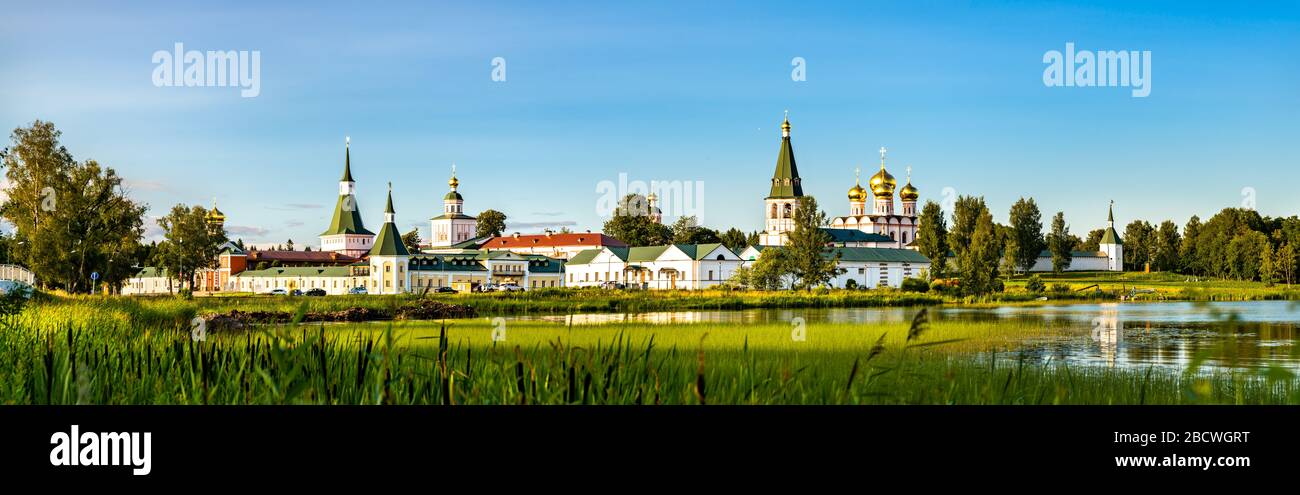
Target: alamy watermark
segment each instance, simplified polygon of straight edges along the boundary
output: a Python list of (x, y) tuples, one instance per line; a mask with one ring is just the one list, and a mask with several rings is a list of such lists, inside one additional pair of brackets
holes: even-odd
[[(596, 184), (597, 201), (596, 212), (600, 217), (610, 217), (617, 213), (625, 215), (641, 215), (658, 214), (668, 216), (695, 216), (698, 220), (704, 217), (704, 181), (679, 180), (659, 181), (629, 180), (628, 173), (619, 173), (617, 181), (603, 180)], [(626, 205), (622, 204), (624, 199), (630, 194), (637, 195), (639, 200)], [(647, 201), (653, 193), (655, 201)]]
[(1044, 85), (1050, 87), (1131, 87), (1131, 97), (1146, 97), (1151, 93), (1152, 72), (1151, 51), (1138, 51), (1116, 50), (1104, 51), (1076, 50), (1073, 42), (1066, 42), (1065, 51), (1050, 50), (1044, 53), (1042, 60), (1047, 65), (1042, 75)]
[(185, 50), (182, 42), (174, 43), (173, 51), (159, 50), (153, 53), (151, 60), (156, 66), (152, 73), (152, 83), (157, 87), (241, 87), (240, 96), (246, 98), (257, 97), (260, 93), (260, 51), (241, 50), (211, 51)]

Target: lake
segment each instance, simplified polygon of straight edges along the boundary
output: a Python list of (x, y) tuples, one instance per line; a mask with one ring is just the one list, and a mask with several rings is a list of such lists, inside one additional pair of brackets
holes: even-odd
[[(1300, 372), (1300, 330), (1300, 303), (1289, 301), (1197, 302), (1077, 304), (980, 308), (936, 307), (929, 309), (932, 321), (1013, 321), (1038, 323), (1053, 331), (1021, 341), (1018, 351), (999, 355), (995, 359), (1024, 359), (1038, 364), (1169, 369), (1184, 370), (1197, 359), (1201, 370), (1262, 368), (1276, 365)], [(891, 323), (911, 321), (919, 308), (832, 308), (824, 309), (654, 312), (634, 314), (584, 314), (568, 316), (528, 316), (509, 319), (549, 321), (577, 325), (609, 324), (623, 321), (660, 324), (702, 323), (747, 324), (786, 323), (801, 317), (808, 323)]]

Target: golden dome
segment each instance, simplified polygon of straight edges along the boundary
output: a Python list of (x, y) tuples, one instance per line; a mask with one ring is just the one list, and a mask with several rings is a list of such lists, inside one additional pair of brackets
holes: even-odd
[(848, 192), (848, 199), (852, 202), (865, 202), (867, 198), (867, 193), (865, 189), (860, 186), (860, 184), (855, 184)]
[(919, 197), (919, 191), (909, 181), (900, 191), (899, 196), (902, 201), (916, 201)]
[(882, 165), (881, 170), (871, 177), (869, 181), (869, 185), (873, 194), (878, 198), (883, 198), (892, 197), (894, 191), (896, 187), (896, 181), (894, 177), (888, 173)]
[(456, 189), (458, 187), (459, 181), (454, 175), (449, 179), (448, 184), (452, 189)]

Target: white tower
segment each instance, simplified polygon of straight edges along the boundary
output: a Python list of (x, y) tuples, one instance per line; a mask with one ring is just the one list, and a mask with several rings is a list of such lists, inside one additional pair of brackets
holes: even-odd
[(363, 256), (371, 249), (374, 234), (364, 227), (355, 194), (355, 182), (350, 172), (350, 138), (345, 138), (345, 168), (339, 183), (339, 195), (330, 226), (320, 235), (321, 251), (337, 252), (355, 257)]
[(775, 171), (772, 178), (769, 196), (765, 198), (764, 212), (765, 230), (760, 236), (760, 245), (769, 246), (785, 245), (788, 238), (788, 233), (794, 230), (794, 212), (803, 193), (790, 138), (790, 124), (787, 115), (782, 125), (782, 139)]
[(1113, 207), (1113, 201), (1112, 199), (1108, 216), (1107, 229), (1100, 241), (1099, 246), (1100, 250), (1108, 256), (1108, 271), (1122, 272), (1124, 270), (1123, 265), (1123, 247), (1121, 238), (1114, 228)]
[(391, 184), (390, 182), (385, 214), (385, 221), (369, 254), (371, 294), (397, 294), (407, 292), (410, 286), (410, 277), (408, 269), (409, 253), (402, 241), (401, 237), (395, 224), (395, 214), (392, 203)]
[(874, 196), (873, 214), (879, 216), (888, 216), (893, 215), (893, 196), (896, 185), (896, 181), (893, 176), (886, 171), (885, 162), (887, 149), (884, 147), (880, 147), (881, 164), (880, 171), (871, 177), (869, 182), (869, 186)]

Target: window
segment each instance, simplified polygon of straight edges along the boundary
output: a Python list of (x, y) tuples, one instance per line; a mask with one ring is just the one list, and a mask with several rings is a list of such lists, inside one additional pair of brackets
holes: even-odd
[(713, 274), (713, 270), (709, 270), (708, 273), (708, 279), (706, 280), (712, 280), (714, 279)]

